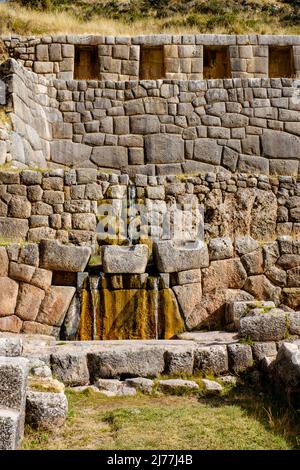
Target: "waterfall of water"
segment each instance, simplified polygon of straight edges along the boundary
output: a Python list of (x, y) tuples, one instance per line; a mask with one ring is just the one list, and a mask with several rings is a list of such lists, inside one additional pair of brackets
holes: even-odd
[(100, 277), (98, 276), (90, 276), (90, 288), (91, 292), (92, 314), (92, 319), (93, 323), (92, 327), (93, 335), (93, 340), (99, 339), (100, 335), (99, 327), (100, 315), (100, 302), (99, 283)]
[(134, 240), (134, 226), (133, 222), (135, 217), (135, 212), (136, 192), (136, 188), (134, 184), (130, 183), (128, 186), (128, 192), (127, 196), (128, 200), (128, 209), (127, 220), (128, 226), (127, 235), (129, 242), (130, 245), (132, 245)]
[(153, 292), (154, 308), (155, 328), (155, 339), (159, 339), (159, 278), (157, 277), (155, 277), (153, 281)]

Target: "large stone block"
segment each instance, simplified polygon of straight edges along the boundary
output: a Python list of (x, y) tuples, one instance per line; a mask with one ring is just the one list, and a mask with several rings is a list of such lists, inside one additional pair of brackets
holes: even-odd
[(160, 122), (157, 115), (140, 115), (138, 116), (131, 116), (130, 119), (130, 123), (131, 133), (134, 134), (154, 134), (159, 132), (160, 130)]
[(15, 337), (0, 337), (0, 356), (5, 357), (16, 357), (21, 355), (23, 347), (21, 338)]
[(153, 247), (154, 249), (155, 261), (159, 272), (167, 273), (190, 270), (208, 266), (209, 262), (207, 245), (203, 242), (198, 240), (196, 241), (186, 241), (188, 242), (171, 240), (169, 241), (161, 241), (155, 242)]
[(279, 309), (274, 309), (265, 313), (257, 314), (259, 315), (248, 316), (240, 319), (240, 323), (239, 332), (241, 337), (245, 338), (249, 338), (255, 341), (278, 341), (284, 339), (287, 334), (287, 314)]
[(1, 408), (0, 406), (0, 450), (16, 450), (19, 446), (19, 431), (20, 413), (16, 410)]
[(6, 247), (0, 247), (0, 277), (6, 277), (8, 274), (9, 261), (8, 258)]
[(41, 303), (45, 296), (45, 291), (39, 288), (26, 283), (21, 283), (20, 285), (17, 306), (15, 312), (17, 316), (23, 320), (30, 321), (34, 321), (38, 314)]
[(261, 140), (263, 155), (270, 158), (289, 159), (298, 159), (300, 152), (300, 137), (285, 132), (273, 130), (264, 130)]
[(147, 163), (152, 163), (159, 164), (180, 162), (184, 161), (184, 142), (182, 138), (177, 135), (159, 134), (150, 135), (145, 138), (145, 148)]
[(215, 165), (220, 165), (222, 152), (222, 148), (215, 139), (208, 139), (204, 138), (202, 139), (197, 139), (194, 144), (194, 158), (195, 160)]
[(169, 375), (182, 374), (186, 374), (193, 375), (194, 357), (194, 348), (185, 346), (177, 346), (179, 347), (171, 348), (166, 351), (165, 358), (166, 364), (165, 373)]
[(62, 324), (71, 302), (76, 290), (75, 287), (63, 286), (52, 286), (48, 290), (44, 299), (42, 302), (39, 313), (36, 319), (37, 322), (48, 325), (58, 327)]
[(250, 276), (247, 280), (245, 284), (244, 289), (254, 296), (257, 300), (267, 300), (274, 301), (276, 306), (278, 305), (280, 293), (281, 293), (281, 289), (279, 287), (275, 287), (268, 279), (265, 275), (261, 274), (262, 275)]
[(222, 237), (218, 238), (214, 238), (210, 240), (209, 245), (209, 256), (211, 260), (219, 260), (233, 257), (233, 246), (230, 237)]
[(206, 373), (212, 373), (218, 375), (224, 373), (228, 371), (228, 358), (227, 349), (226, 345), (213, 345), (211, 346), (203, 346), (196, 348), (194, 353), (195, 359), (194, 368), (195, 366), (195, 371), (198, 371)]
[(251, 346), (246, 344), (242, 344), (236, 343), (238, 344), (232, 344), (228, 345), (228, 349), (229, 365), (230, 369), (235, 373), (239, 373), (244, 371), (248, 368), (253, 366), (253, 360)]
[(128, 165), (128, 153), (127, 148), (118, 146), (104, 146), (100, 147), (94, 147), (91, 157), (91, 161), (100, 167), (120, 169)]
[(52, 370), (55, 377), (66, 385), (69, 386), (78, 386), (85, 385), (89, 383), (89, 371), (87, 365), (86, 353), (65, 353), (52, 353), (50, 360)]
[(272, 365), (272, 368), (275, 380), (279, 380), (290, 392), (295, 391), (299, 397), (300, 379), (300, 361), (299, 346), (295, 344), (285, 342), (280, 346), (276, 359)]
[(226, 305), (226, 311), (225, 316), (227, 324), (233, 324), (236, 329), (238, 329), (240, 323), (240, 319), (248, 315), (250, 311), (256, 308), (267, 309), (275, 308), (274, 302), (268, 301), (236, 301), (230, 302)]
[(16, 315), (12, 315), (10, 316), (0, 317), (0, 331), (10, 332), (15, 333), (20, 333), (22, 326), (22, 321)]
[(10, 218), (0, 217), (0, 230), (1, 238), (7, 240), (18, 241), (22, 241), (26, 240), (27, 233), (29, 228), (28, 220), (24, 219)]
[(233, 258), (233, 259), (214, 261), (211, 262), (209, 268), (205, 268), (202, 272), (203, 286), (203, 293), (211, 292), (217, 289), (241, 289), (244, 285), (247, 278), (247, 274), (239, 258)]
[(40, 267), (50, 270), (56, 271), (79, 272), (84, 271), (90, 257), (91, 252), (91, 248), (87, 247), (82, 247), (67, 245), (63, 245), (54, 240), (42, 240), (40, 244)]
[(75, 143), (69, 140), (55, 140), (50, 145), (50, 149), (51, 161), (64, 165), (69, 166), (77, 165), (81, 163), (90, 159), (92, 148), (88, 146), (83, 144)]
[(7, 277), (1, 277), (0, 280), (0, 317), (12, 315), (14, 313), (16, 305), (18, 293), (18, 287), (19, 287), (18, 283), (12, 280)]
[(27, 382), (27, 378), (29, 370), (29, 362), (27, 358), (13, 357), (0, 357), (0, 407), (5, 407), (15, 409), (21, 412), (25, 404), (25, 398)]
[(26, 219), (30, 217), (31, 213), (31, 205), (27, 198), (23, 196), (13, 195), (8, 205), (8, 216), (15, 218), (24, 219)]
[(102, 246), (102, 253), (103, 271), (107, 273), (118, 274), (126, 273), (131, 274), (135, 274), (144, 273), (147, 265), (148, 257), (148, 249), (147, 245), (141, 245), (129, 246), (130, 247), (122, 246)]
[(196, 283), (177, 286), (173, 287), (175, 294), (183, 315), (186, 325), (188, 329), (193, 329), (200, 325), (204, 318), (203, 317), (201, 309), (200, 309), (202, 297), (202, 292), (201, 281), (200, 283)]
[(163, 347), (141, 346), (137, 348), (133, 345), (129, 345), (127, 346), (122, 346), (112, 349), (93, 353), (93, 352), (87, 354), (88, 361), (88, 365), (90, 373), (91, 383), (95, 382), (98, 378), (118, 378), (124, 376), (156, 377), (164, 371), (165, 365), (164, 355), (165, 351)]
[(53, 431), (64, 424), (67, 416), (68, 406), (67, 398), (63, 392), (59, 393), (29, 391), (27, 392), (26, 407), (26, 422), (31, 426), (40, 429)]

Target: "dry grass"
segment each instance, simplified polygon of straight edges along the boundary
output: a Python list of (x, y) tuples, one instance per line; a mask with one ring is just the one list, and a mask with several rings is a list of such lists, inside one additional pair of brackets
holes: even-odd
[(284, 409), (275, 408), (262, 394), (255, 393), (248, 387), (243, 391), (235, 391), (226, 397), (205, 399), (194, 396), (145, 396), (109, 398), (89, 391), (80, 394), (68, 392), (70, 411), (65, 427), (52, 433), (38, 432), (27, 427), (23, 448), (33, 450), (70, 449), (119, 450), (152, 449), (179, 449), (184, 450), (233, 449), (237, 450), (252, 449), (277, 449), (286, 450), (299, 447), (299, 427), (291, 422), (291, 415)]
[[(0, 34), (11, 33), (17, 33), (23, 35), (41, 35), (53, 33), (60, 33), (118, 35), (132, 35), (162, 33), (192, 33), (219, 33), (240, 34), (244, 33), (277, 34), (299, 34), (299, 24), (300, 18), (294, 15), (292, 7), (283, 2), (274, 0), (263, 0), (249, 1), (246, 9), (240, 1), (230, 3), (217, 0), (210, 2), (201, 1), (197, 2), (172, 0), (166, 1), (166, 9), (160, 12), (152, 9), (147, 10), (145, 15), (141, 7), (142, 3), (131, 1), (138, 6), (123, 12), (118, 6), (112, 11), (106, 6), (107, 2), (89, 1), (73, 2), (57, 11), (39, 11), (26, 9), (17, 4), (0, 4)], [(208, 5), (209, 11), (203, 10), (203, 3)], [(260, 10), (260, 5), (264, 5), (264, 11)]]

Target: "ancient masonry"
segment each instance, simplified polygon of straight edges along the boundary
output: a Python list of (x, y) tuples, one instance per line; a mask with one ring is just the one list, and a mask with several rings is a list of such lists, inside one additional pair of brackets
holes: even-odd
[[(213, 370), (216, 374), (237, 373), (264, 359), (265, 370), (279, 351), (274, 369), (285, 384), (284, 372), (291, 362), (299, 368), (297, 339), (300, 334), (300, 209), (300, 36), (231, 36), (221, 35), (173, 36), (162, 35), (137, 37), (65, 36), (36, 38), (2, 37), (0, 43), (0, 165), (0, 329), (3, 333), (48, 335), (49, 344), (25, 350), (25, 356), (42, 362), (43, 375), (50, 368), (66, 385), (83, 386), (101, 379)], [(67, 341), (63, 349), (55, 344), (59, 338)], [(212, 329), (208, 336), (191, 330)], [(132, 340), (144, 341), (113, 341), (102, 344), (99, 340)], [(61, 397), (61, 416), (65, 415), (65, 405)], [(252, 341), (252, 345), (238, 342), (240, 338)], [(281, 342), (288, 339), (296, 341), (291, 346)], [(213, 330), (228, 330), (218, 337)]]

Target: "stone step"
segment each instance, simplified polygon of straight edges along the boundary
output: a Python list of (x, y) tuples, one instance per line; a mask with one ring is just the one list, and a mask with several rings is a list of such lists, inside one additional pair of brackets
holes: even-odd
[(20, 422), (20, 412), (9, 408), (0, 408), (0, 450), (14, 450), (18, 449), (20, 442), (20, 428), (19, 430)]
[(0, 357), (0, 407), (11, 409), (18, 413), (17, 440), (19, 443), (23, 436), (25, 413), (26, 397), (27, 379), (29, 371), (29, 363), (28, 359), (20, 357)]

